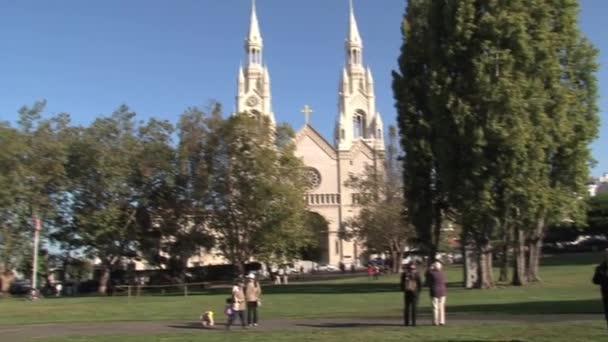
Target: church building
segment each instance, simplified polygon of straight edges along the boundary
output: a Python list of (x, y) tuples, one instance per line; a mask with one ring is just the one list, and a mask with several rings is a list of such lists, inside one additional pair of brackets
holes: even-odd
[[(376, 110), (375, 102), (374, 83), (371, 70), (363, 64), (363, 44), (358, 28), (353, 8), (351, 3), (346, 37), (344, 46), (345, 60), (337, 93), (338, 104), (333, 140), (324, 137), (308, 123), (308, 115), (312, 110), (306, 105), (303, 110), (306, 115), (306, 123), (296, 134), (297, 156), (301, 157), (306, 166), (306, 171), (312, 186), (306, 196), (309, 210), (320, 214), (329, 222), (329, 226), (323, 262), (336, 266), (341, 262), (348, 266), (352, 264), (361, 265), (364, 261), (362, 244), (354, 239), (346, 239), (341, 233), (349, 229), (344, 222), (357, 213), (357, 194), (343, 184), (351, 174), (361, 174), (367, 165), (374, 165), (381, 169), (385, 151), (383, 123), (380, 114)], [(266, 116), (273, 125), (276, 121), (273, 112), (269, 69), (262, 60), (263, 42), (254, 2), (252, 6), (249, 31), (245, 43), (247, 58), (246, 64), (239, 68), (236, 102), (236, 112), (246, 112), (258, 116)]]

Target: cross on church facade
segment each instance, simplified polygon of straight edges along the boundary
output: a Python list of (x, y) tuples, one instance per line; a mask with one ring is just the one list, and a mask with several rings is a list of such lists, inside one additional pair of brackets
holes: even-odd
[(309, 115), (314, 111), (307, 105), (305, 105), (301, 112), (304, 113), (305, 117), (305, 124), (308, 124), (309, 122)]

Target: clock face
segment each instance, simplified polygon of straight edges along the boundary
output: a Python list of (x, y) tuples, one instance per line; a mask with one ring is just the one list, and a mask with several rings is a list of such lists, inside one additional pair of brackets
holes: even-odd
[(254, 106), (258, 104), (258, 98), (252, 95), (247, 100), (247, 105), (250, 106)]

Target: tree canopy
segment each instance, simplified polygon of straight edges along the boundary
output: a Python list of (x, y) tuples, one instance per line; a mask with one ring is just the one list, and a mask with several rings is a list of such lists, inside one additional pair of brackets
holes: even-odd
[(399, 71), (395, 72), (393, 85), (403, 146), (406, 154), (404, 177), (410, 205), (410, 216), (420, 235), (431, 246), (436, 245), (432, 229), (443, 215), (448, 215), (463, 227), (460, 243), (474, 250), (479, 277), (477, 287), (493, 287), (491, 255), (495, 247), (502, 246), (507, 253), (511, 243), (515, 251), (514, 283), (521, 284), (538, 278), (538, 260), (543, 231), (548, 223), (568, 218), (581, 220), (584, 215), (584, 184), (588, 177), (590, 158), (589, 144), (597, 133), (598, 125), (595, 50), (578, 29), (578, 2), (574, 0), (502, 1), (449, 0), (445, 1), (413, 0), (408, 2), (403, 22), (403, 43), (399, 60)]

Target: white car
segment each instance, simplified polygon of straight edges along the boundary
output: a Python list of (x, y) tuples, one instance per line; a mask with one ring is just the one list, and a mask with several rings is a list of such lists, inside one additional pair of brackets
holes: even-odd
[(338, 267), (332, 265), (326, 264), (322, 264), (317, 266), (317, 271), (326, 272), (333, 271), (337, 271), (339, 270)]

